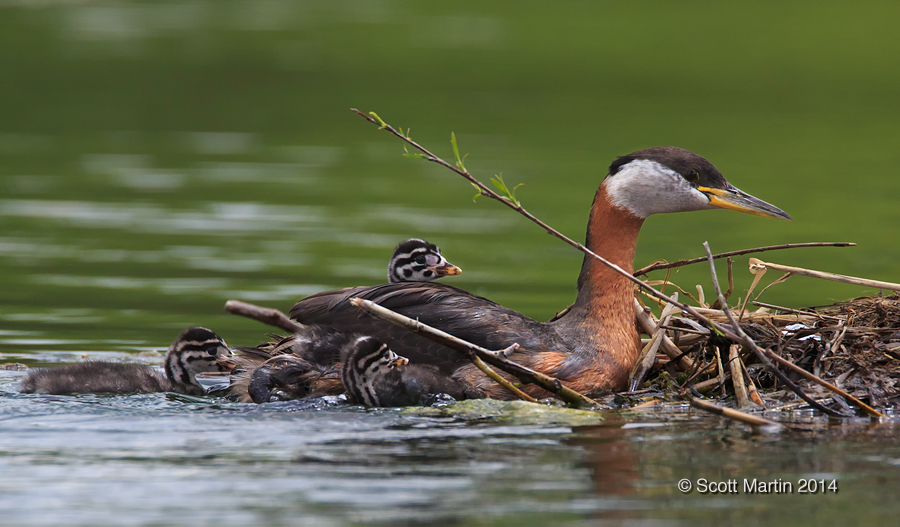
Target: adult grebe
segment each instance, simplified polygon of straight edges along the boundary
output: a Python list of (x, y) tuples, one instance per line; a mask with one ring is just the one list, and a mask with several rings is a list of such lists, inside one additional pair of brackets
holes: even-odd
[[(434, 364), (444, 373), (496, 397), (505, 398), (508, 394), (450, 349), (378, 319), (362, 316), (348, 301), (355, 296), (363, 298), (489, 349), (501, 350), (516, 342), (522, 348), (510, 358), (567, 382), (570, 387), (582, 393), (624, 389), (629, 372), (639, 353), (639, 336), (635, 327), (632, 283), (603, 264), (586, 255), (577, 284), (578, 296), (570, 311), (553, 322), (540, 322), (460, 289), (438, 283), (395, 283), (316, 293), (296, 303), (290, 316), (303, 324), (324, 324), (338, 331), (368, 335), (390, 344), (391, 349), (414, 364)], [(644, 220), (652, 214), (724, 208), (772, 218), (791, 219), (784, 211), (734, 188), (706, 158), (677, 147), (652, 147), (615, 159), (596, 193), (588, 220), (586, 247), (631, 273), (638, 234)], [(526, 386), (524, 391), (539, 397), (547, 394), (535, 386)]]

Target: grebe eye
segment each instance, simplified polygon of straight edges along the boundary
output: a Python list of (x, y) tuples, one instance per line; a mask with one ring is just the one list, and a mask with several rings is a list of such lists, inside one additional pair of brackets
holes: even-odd
[(418, 264), (423, 265), (425, 265), (427, 261), (426, 257), (423, 255), (421, 255), (416, 257), (414, 261)]
[(692, 183), (696, 183), (699, 179), (699, 174), (696, 170), (692, 169), (688, 170), (683, 176), (688, 182)]

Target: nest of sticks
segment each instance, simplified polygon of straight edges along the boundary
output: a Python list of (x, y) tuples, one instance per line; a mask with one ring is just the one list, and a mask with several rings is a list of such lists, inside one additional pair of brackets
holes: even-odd
[[(847, 392), (874, 407), (891, 408), (900, 403), (900, 294), (863, 297), (830, 305), (801, 310), (762, 307), (753, 312), (733, 313), (742, 328), (758, 345), (793, 365)], [(794, 408), (804, 404), (744, 347), (710, 334), (688, 317), (680, 317), (670, 322), (667, 331), (671, 339), (692, 365), (687, 371), (678, 371), (673, 360), (667, 356), (658, 357), (654, 368), (647, 376), (642, 389), (623, 395), (633, 397), (662, 395), (668, 398), (680, 397), (687, 394), (711, 396), (744, 408)], [(778, 363), (792, 380), (808, 393), (835, 407), (846, 407), (846, 400), (830, 392), (783, 363)], [(702, 309), (710, 320), (727, 324), (728, 320), (722, 310)]]

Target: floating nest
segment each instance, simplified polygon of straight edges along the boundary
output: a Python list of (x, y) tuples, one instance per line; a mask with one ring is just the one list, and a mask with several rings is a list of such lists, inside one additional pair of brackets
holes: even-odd
[[(877, 408), (892, 410), (900, 404), (900, 294), (886, 296), (862, 297), (830, 305), (800, 310), (776, 310), (766, 308), (744, 314), (740, 319), (742, 328), (760, 348), (769, 350), (798, 367), (813, 374)], [(666, 358), (659, 361), (655, 372), (634, 395), (662, 393), (668, 396), (683, 396), (690, 392), (694, 395), (717, 396), (725, 402), (738, 406), (788, 409), (806, 404), (778, 381), (774, 374), (763, 366), (752, 352), (741, 347), (738, 352), (742, 365), (743, 377), (751, 402), (741, 404), (728, 363), (732, 341), (690, 333), (674, 330), (668, 331), (676, 344), (694, 364), (690, 372), (677, 372), (669, 366), (674, 362)], [(837, 410), (851, 410), (844, 398), (788, 369), (781, 367), (791, 380), (820, 402)], [(712, 320), (729, 324), (722, 311), (709, 309), (701, 311)], [(672, 324), (679, 327), (698, 327), (691, 320), (680, 318)]]

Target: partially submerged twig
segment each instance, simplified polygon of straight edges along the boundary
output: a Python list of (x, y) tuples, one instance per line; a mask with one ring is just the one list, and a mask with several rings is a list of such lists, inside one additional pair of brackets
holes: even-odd
[(732, 419), (757, 427), (770, 427), (771, 431), (778, 431), (782, 429), (783, 425), (777, 422), (755, 416), (729, 408), (725, 408), (703, 400), (695, 398), (690, 398), (690, 402), (691, 406)]
[[(351, 304), (370, 314), (428, 338), (460, 352), (468, 357), (474, 356), (516, 377), (526, 383), (533, 383), (554, 394), (561, 399), (576, 406), (598, 406), (597, 402), (565, 386), (558, 380), (509, 360), (505, 356), (503, 352), (491, 351), (466, 341), (386, 308), (368, 300), (353, 297)], [(513, 388), (521, 393), (517, 388), (508, 383), (507, 389)], [(533, 401), (534, 399), (522, 393)]]
[(304, 326), (292, 320), (282, 312), (276, 309), (263, 307), (236, 300), (228, 300), (225, 305), (225, 310), (231, 313), (247, 317), (281, 329), (290, 333), (295, 333), (303, 330)]

